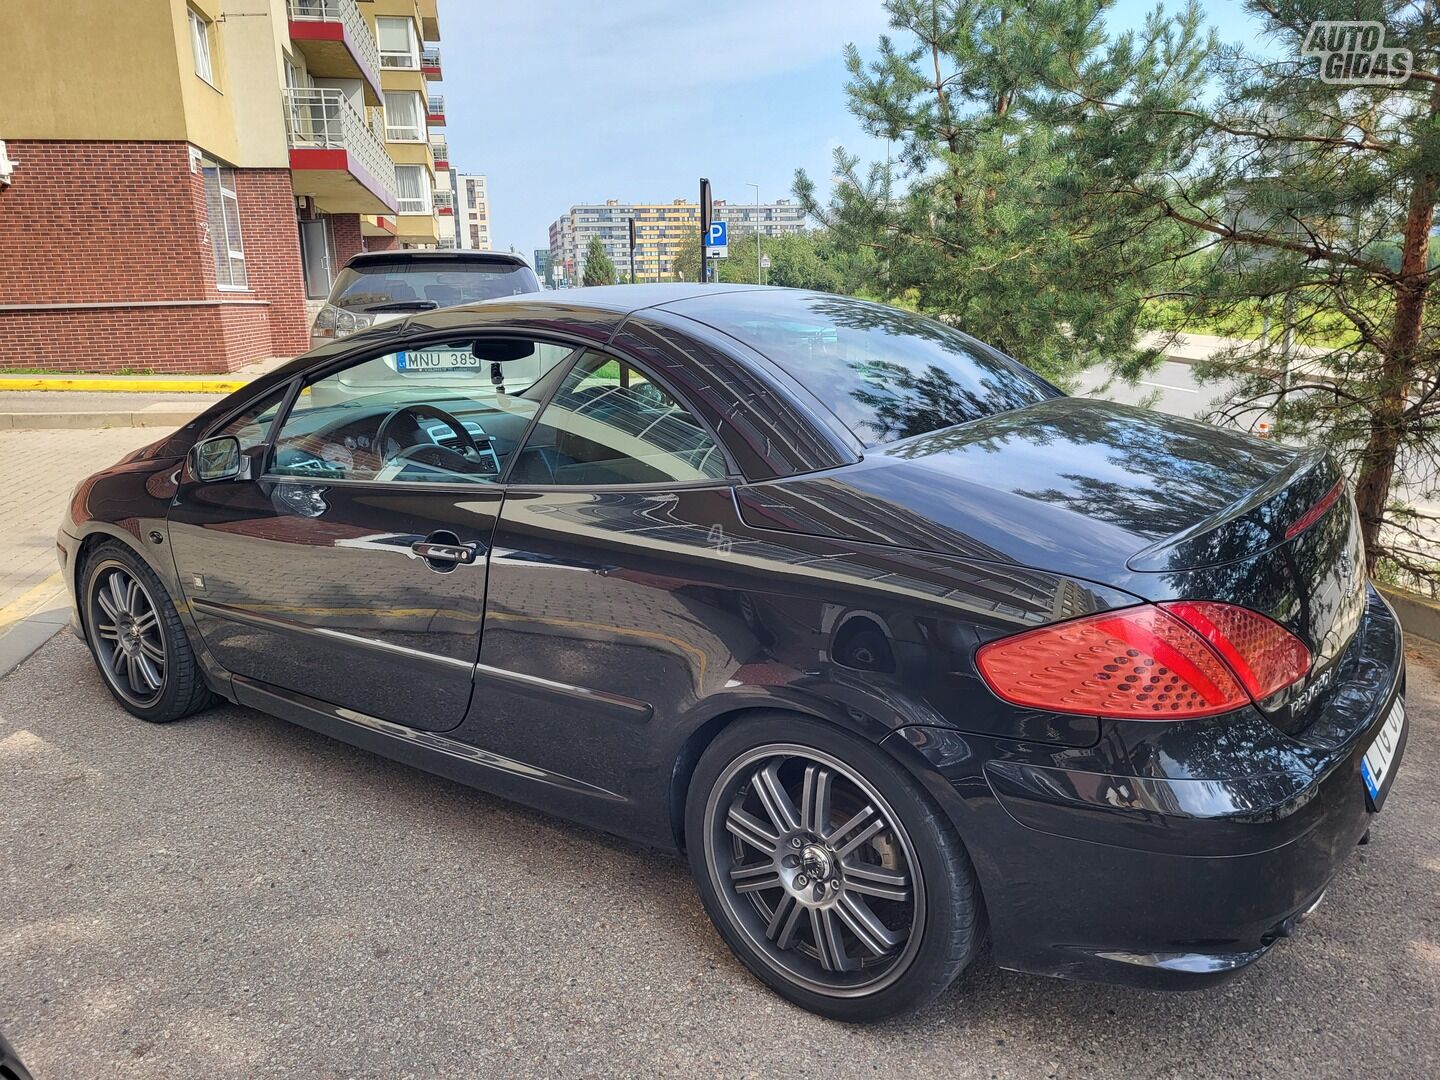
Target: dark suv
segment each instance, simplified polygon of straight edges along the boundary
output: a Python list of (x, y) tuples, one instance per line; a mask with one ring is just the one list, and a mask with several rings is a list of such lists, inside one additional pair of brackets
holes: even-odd
[(533, 270), (520, 256), (506, 253), (454, 250), (403, 250), (360, 254), (351, 258), (334, 283), (329, 298), (313, 322), (311, 336), (312, 348), (384, 321), (420, 311), (469, 303), (485, 299), (540, 291), (540, 284)]

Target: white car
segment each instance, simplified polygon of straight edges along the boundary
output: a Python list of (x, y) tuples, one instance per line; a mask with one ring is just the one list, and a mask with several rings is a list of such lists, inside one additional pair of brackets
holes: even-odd
[(485, 299), (540, 291), (540, 283), (532, 269), (518, 254), (453, 250), (409, 250), (363, 253), (352, 257), (336, 279), (329, 297), (312, 325), (311, 344), (315, 348), (380, 322), (431, 309), (471, 303)]

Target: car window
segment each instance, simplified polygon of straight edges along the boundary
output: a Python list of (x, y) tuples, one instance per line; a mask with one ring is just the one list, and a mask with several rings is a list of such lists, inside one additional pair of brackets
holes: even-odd
[(504, 261), (456, 260), (442, 262), (398, 255), (393, 258), (346, 267), (337, 277), (329, 303), (352, 312), (383, 311), (401, 305), (416, 307), (446, 307), (490, 298), (539, 291), (538, 279), (529, 267)]
[(764, 355), (817, 397), (866, 447), (889, 443), (1055, 397), (1059, 392), (1026, 368), (954, 328), (917, 314), (850, 298), (782, 290), (700, 296), (675, 304), (674, 310), (731, 335)]
[(702, 481), (725, 477), (728, 471), (722, 450), (693, 414), (666, 391), (629, 363), (589, 350), (574, 365), (544, 409), (509, 478), (512, 483), (570, 485), (602, 485)]
[(267, 474), (273, 476), (402, 483), (493, 483), (499, 478), (549, 389), (547, 378), (573, 351), (573, 347), (509, 338), (423, 346), (374, 356), (304, 385), (275, 439)]
[(242, 452), (251, 450), (266, 442), (270, 429), (282, 405), (290, 384), (285, 384), (253, 403), (215, 432), (212, 436), (233, 436), (237, 438)]

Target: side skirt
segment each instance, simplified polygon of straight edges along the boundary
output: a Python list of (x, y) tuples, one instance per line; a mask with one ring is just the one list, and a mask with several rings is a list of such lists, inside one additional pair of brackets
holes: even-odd
[[(238, 674), (230, 677), (235, 700), (314, 731), (466, 785), (553, 812), (558, 799), (567, 808), (592, 804), (626, 804), (631, 801), (612, 791), (564, 775), (543, 770), (428, 731), (414, 729), (262, 683)], [(584, 820), (586, 814), (566, 814)]]

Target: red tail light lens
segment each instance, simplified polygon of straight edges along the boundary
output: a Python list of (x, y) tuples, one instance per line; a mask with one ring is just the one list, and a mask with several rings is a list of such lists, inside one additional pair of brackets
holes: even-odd
[[(984, 681), (999, 697), (1018, 705), (1051, 711), (1130, 719), (1177, 720), (1220, 714), (1249, 704), (1255, 687), (1289, 685), (1279, 681), (1288, 669), (1292, 682), (1308, 671), (1309, 655), (1303, 645), (1266, 617), (1225, 604), (1191, 602), (1156, 606), (1147, 605), (1075, 619), (986, 644), (978, 650), (975, 663)], [(1304, 666), (1292, 667), (1301, 658), (1294, 645), (1303, 653)]]
[(1265, 616), (1247, 609), (1222, 603), (1182, 601), (1159, 605), (1196, 631), (1223, 659), (1255, 700), (1262, 700), (1297, 681), (1308, 672), (1312, 661), (1311, 653), (1301, 641), (1283, 627)]
[(1338, 482), (1308, 510), (1288, 527), (1284, 539), (1289, 540), (1308, 529), (1322, 518), (1340, 498), (1344, 491), (1345, 482), (1343, 479)]

